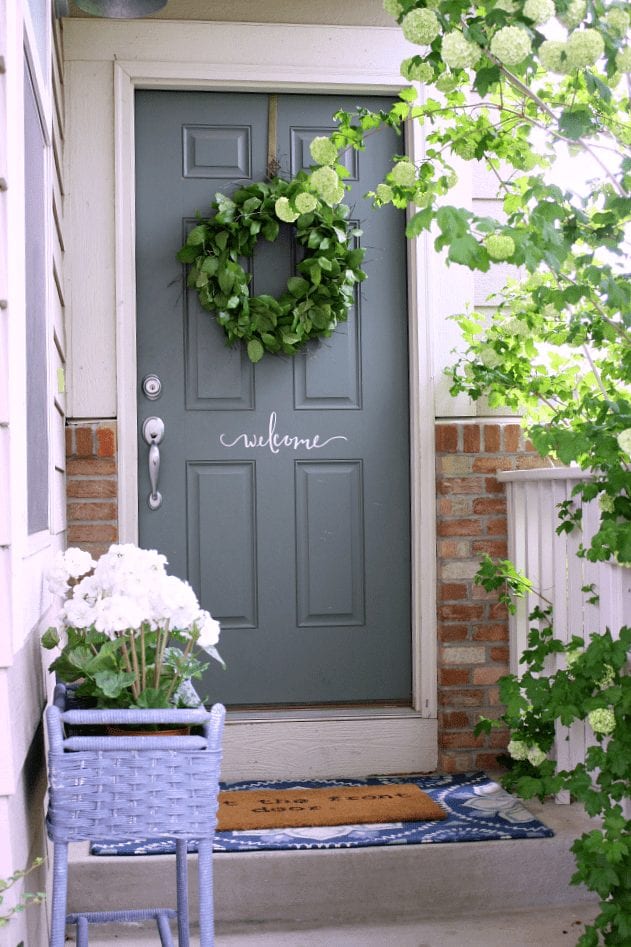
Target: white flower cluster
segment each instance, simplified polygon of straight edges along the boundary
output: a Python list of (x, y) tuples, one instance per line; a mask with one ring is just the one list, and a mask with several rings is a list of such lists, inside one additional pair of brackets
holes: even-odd
[(614, 712), (609, 708), (598, 708), (588, 713), (588, 721), (594, 733), (599, 733), (605, 735), (611, 734), (615, 730), (616, 722)]
[(569, 29), (573, 29), (582, 23), (586, 15), (587, 7), (586, 0), (571, 0), (570, 4), (565, 12), (559, 14), (559, 20)]
[(507, 26), (502, 28), (493, 36), (490, 46), (490, 53), (507, 66), (519, 65), (531, 52), (531, 40), (525, 29), (517, 26)]
[(523, 9), (523, 14), (537, 24), (543, 24), (550, 20), (555, 14), (555, 8), (553, 0), (526, 0)]
[(474, 67), (478, 61), (482, 52), (479, 46), (475, 43), (468, 40), (458, 31), (453, 31), (444, 35), (442, 42), (441, 53), (443, 61), (450, 69), (464, 69)]
[(416, 169), (413, 163), (408, 160), (401, 160), (396, 163), (390, 173), (391, 178), (394, 184), (404, 187), (413, 185), (416, 181)]
[(542, 749), (537, 746), (530, 746), (523, 741), (517, 740), (511, 740), (508, 745), (507, 750), (512, 759), (519, 761), (523, 761), (527, 760), (534, 766), (539, 766), (547, 759), (547, 755)]
[(631, 428), (627, 428), (621, 432), (617, 436), (617, 441), (620, 448), (626, 454), (631, 457)]
[(332, 165), (336, 163), (338, 155), (338, 150), (332, 141), (328, 138), (324, 136), (318, 136), (312, 140), (309, 147), (311, 156), (317, 165)]
[(399, 17), (402, 12), (402, 8), (398, 0), (383, 0), (383, 7), (384, 11), (395, 18), (395, 19)]
[(440, 24), (436, 15), (432, 10), (422, 8), (413, 10), (405, 16), (401, 24), (402, 31), (406, 39), (410, 42), (420, 45), (430, 45), (440, 32)]
[(334, 206), (340, 203), (344, 195), (344, 189), (336, 172), (332, 167), (326, 165), (316, 169), (310, 176), (310, 184), (323, 202), (330, 206)]
[(283, 196), (276, 200), (275, 205), (275, 212), (277, 217), (282, 221), (287, 223), (291, 223), (298, 219), (299, 213), (293, 210), (287, 197)]
[(484, 244), (490, 257), (497, 261), (501, 261), (506, 260), (512, 257), (515, 251), (515, 244), (513, 239), (509, 235), (499, 234), (490, 234), (484, 239)]
[(567, 65), (570, 71), (595, 64), (604, 52), (604, 41), (600, 33), (592, 28), (571, 32), (566, 44), (566, 51)]
[(166, 572), (166, 558), (154, 550), (140, 549), (132, 544), (114, 545), (95, 563), (89, 554), (73, 548), (57, 555), (48, 574), (49, 588), (57, 594), (66, 594), (70, 589), (68, 579), (78, 579), (64, 603), (57, 618), (56, 627), (61, 630), (65, 628), (85, 629), (92, 628), (112, 638), (126, 631), (137, 631), (143, 626), (151, 630), (162, 629), (187, 633), (205, 650), (212, 654), (219, 639), (220, 627), (207, 611), (200, 609), (195, 593), (188, 583)]
[(626, 36), (631, 22), (631, 18), (628, 12), (620, 7), (612, 7), (607, 13), (605, 17), (605, 21), (612, 32), (621, 37)]
[(623, 73), (631, 72), (631, 46), (626, 46), (617, 52), (616, 57), (616, 65), (619, 71)]

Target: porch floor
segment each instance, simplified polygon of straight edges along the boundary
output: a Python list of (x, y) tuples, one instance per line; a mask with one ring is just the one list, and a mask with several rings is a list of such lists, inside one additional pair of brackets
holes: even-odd
[[(556, 833), (552, 838), (290, 852), (219, 853), (214, 859), (217, 947), (411, 947), (529, 947), (573, 947), (586, 923), (598, 913), (596, 898), (584, 888), (568, 885), (576, 866), (569, 848), (576, 837), (598, 824), (586, 816), (581, 806), (529, 801), (527, 807)], [(169, 902), (174, 873), (173, 856), (91, 857), (86, 846), (75, 845), (69, 873), (69, 907), (70, 911), (117, 909)], [(90, 942), (101, 947), (121, 943), (142, 945), (159, 942), (155, 927), (91, 927)], [(191, 914), (195, 917), (197, 898), (194, 859), (191, 855)]]

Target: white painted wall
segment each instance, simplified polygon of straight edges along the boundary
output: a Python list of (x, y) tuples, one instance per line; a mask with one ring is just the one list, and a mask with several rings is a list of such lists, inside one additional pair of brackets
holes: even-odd
[[(0, 0), (0, 53), (5, 63), (0, 79), (0, 177), (7, 182), (0, 199), (0, 879), (28, 866), (36, 856), (46, 854), (43, 829), (44, 763), (41, 714), (46, 698), (46, 681), (39, 642), (39, 623), (50, 602), (42, 577), (52, 552), (63, 543), (65, 529), (63, 395), (57, 391), (57, 369), (63, 369), (65, 354), (61, 273), (63, 212), (61, 184), (57, 176), (53, 151), (60, 153), (63, 130), (63, 116), (60, 68), (52, 68), (53, 49), (59, 59), (60, 36), (53, 37), (52, 16), (49, 4), (37, 4), (35, 21), (25, 0)], [(27, 527), (26, 458), (26, 394), (25, 267), (23, 107), (23, 74), (25, 55), (29, 63), (46, 138), (47, 187), (52, 197), (45, 230), (46, 255), (49, 262), (46, 279), (49, 416), (49, 528), (29, 536)], [(1, 934), (11, 946), (22, 940), (31, 947), (46, 943), (45, 909), (34, 907), (15, 917)], [(38, 889), (46, 883), (44, 871), (28, 879), (28, 887)], [(3, 909), (11, 905), (20, 891), (20, 884), (6, 894)]]

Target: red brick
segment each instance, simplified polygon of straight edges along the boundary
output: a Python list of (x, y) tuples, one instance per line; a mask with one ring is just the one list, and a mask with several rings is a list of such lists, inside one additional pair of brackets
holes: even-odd
[(94, 456), (93, 430), (89, 427), (78, 427), (75, 429), (76, 451), (77, 456), (82, 457), (90, 457)]
[(487, 519), (485, 531), (487, 535), (502, 536), (507, 536), (507, 521), (506, 517)]
[(499, 481), (498, 481), (496, 477), (486, 477), (485, 480), (485, 492), (488, 494), (505, 494), (505, 485)]
[(478, 620), (482, 618), (484, 611), (484, 606), (480, 604), (442, 604), (438, 610), (438, 615), (441, 620), (446, 621), (460, 621), (465, 622)]
[(486, 696), (488, 705), (492, 707), (502, 706), (500, 699), (499, 687), (489, 687), (486, 692)]
[(73, 544), (79, 542), (114, 542), (116, 539), (117, 530), (115, 526), (108, 524), (86, 524), (84, 525), (69, 525), (68, 530), (68, 538)]
[(495, 684), (500, 678), (506, 674), (506, 669), (501, 667), (477, 667), (473, 669), (473, 683), (478, 685), (487, 684)]
[(482, 554), (486, 553), (491, 556), (495, 556), (505, 558), (507, 555), (507, 544), (505, 541), (493, 540), (477, 540), (472, 543), (472, 550), (473, 554)]
[(447, 497), (438, 497), (437, 512), (439, 516), (467, 516), (471, 514), (472, 510), (472, 502), (469, 496), (454, 495)]
[(95, 499), (116, 497), (117, 493), (117, 483), (115, 479), (89, 480), (91, 479), (79, 480), (69, 479), (67, 482), (67, 496), (70, 498), (86, 498)]
[(468, 518), (458, 518), (460, 519), (438, 521), (437, 530), (439, 536), (471, 536), (480, 535), (480, 525), (479, 520)]
[(497, 646), (490, 649), (490, 656), (492, 661), (499, 662), (503, 662), (507, 667), (509, 659), (509, 652), (507, 647), (501, 647)]
[(70, 476), (103, 476), (116, 474), (116, 462), (114, 458), (98, 458), (84, 459), (69, 459), (67, 466), (67, 474)]
[(497, 599), (497, 590), (487, 591), (480, 586), (474, 584), (471, 591), (471, 595), (473, 600), (491, 601), (495, 602)]
[(463, 668), (441, 668), (439, 671), (439, 684), (442, 686), (451, 686), (468, 684), (470, 680), (470, 670)]
[(66, 457), (70, 456), (74, 453), (73, 440), (73, 427), (66, 427), (65, 432), (65, 445)]
[(458, 625), (443, 625), (439, 626), (439, 640), (445, 642), (466, 640), (468, 636), (468, 629), (466, 624), (460, 624)]
[(510, 733), (505, 727), (500, 729), (494, 729), (489, 735), (489, 741), (491, 746), (497, 748), (505, 749), (510, 739)]
[(503, 618), (508, 618), (508, 611), (507, 607), (504, 603), (498, 602), (495, 605), (491, 606), (489, 614), (492, 619)]
[(476, 424), (465, 424), (463, 427), (463, 447), (465, 452), (470, 453), (478, 453), (480, 449), (480, 426)]
[(496, 641), (503, 641), (508, 640), (508, 626), (505, 624), (485, 624), (476, 626), (473, 633), (473, 640)]
[(116, 453), (116, 437), (114, 429), (110, 427), (99, 427), (96, 432), (97, 444), (97, 453), (99, 457), (114, 457)]
[(491, 753), (485, 752), (483, 753), (477, 753), (475, 756), (474, 768), (489, 771), (494, 771), (503, 772), (505, 768), (498, 762), (497, 755)]
[(435, 430), (435, 443), (437, 452), (455, 452), (458, 448), (458, 426), (455, 424), (437, 424)]
[(500, 450), (500, 427), (495, 423), (494, 425), (484, 425), (484, 451), (488, 453), (498, 453)]
[(457, 690), (442, 691), (439, 695), (439, 702), (441, 706), (450, 707), (474, 707), (478, 708), (484, 705), (484, 691), (473, 689), (461, 689)]
[(444, 729), (463, 729), (466, 727), (470, 726), (470, 715), (462, 711), (453, 711), (451, 712), (445, 712), (441, 715), (440, 724)]
[(519, 450), (521, 437), (521, 428), (519, 424), (508, 424), (503, 427), (503, 443), (504, 451), (508, 453), (515, 453)]
[(440, 601), (446, 601), (461, 600), (467, 597), (468, 590), (467, 585), (460, 583), (442, 583), (439, 587), (438, 593)]
[(549, 466), (549, 464), (537, 454), (533, 453), (534, 454), (525, 454), (517, 455), (516, 464), (517, 469), (535, 469)]
[(472, 728), (465, 731), (461, 731), (449, 733), (440, 733), (439, 738), (440, 745), (444, 747), (466, 748), (479, 747), (484, 745), (484, 736), (475, 737)]
[(447, 750), (439, 753), (438, 760), (440, 771), (445, 773), (466, 772), (475, 769), (473, 757), (475, 755), (470, 752), (455, 752)]
[(480, 497), (473, 500), (473, 512), (477, 514), (483, 515), (491, 513), (506, 513), (506, 498), (498, 498)]
[(67, 508), (69, 520), (74, 521), (88, 520), (93, 521), (102, 521), (115, 520), (117, 516), (117, 507), (115, 503), (105, 502), (86, 502), (84, 503), (69, 503)]
[(484, 491), (484, 479), (480, 477), (446, 477), (439, 480), (437, 485), (439, 494), (482, 494)]

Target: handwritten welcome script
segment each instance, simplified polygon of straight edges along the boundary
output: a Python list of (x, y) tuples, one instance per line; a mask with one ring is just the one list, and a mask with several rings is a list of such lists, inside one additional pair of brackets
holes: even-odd
[(238, 445), (247, 448), (268, 448), (272, 454), (277, 454), (284, 448), (296, 450), (303, 448), (309, 451), (323, 448), (333, 441), (338, 440), (348, 441), (347, 437), (340, 434), (321, 440), (319, 434), (309, 437), (304, 437), (294, 434), (282, 434), (276, 432), (277, 420), (276, 412), (270, 412), (267, 434), (251, 434), (243, 432), (231, 439), (224, 433), (220, 434), (219, 439), (222, 446), (226, 448), (232, 448)]

